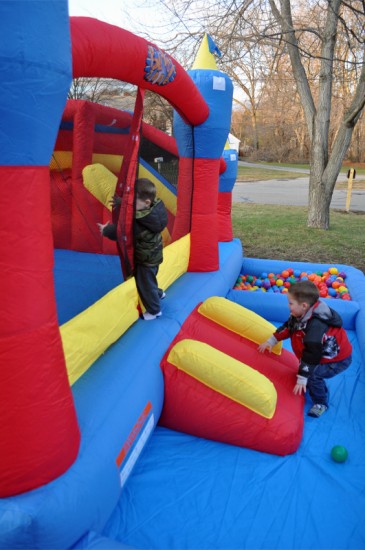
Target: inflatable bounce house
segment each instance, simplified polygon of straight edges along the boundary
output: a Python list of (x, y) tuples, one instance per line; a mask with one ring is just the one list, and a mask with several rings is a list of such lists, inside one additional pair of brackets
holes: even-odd
[[(174, 58), (151, 43), (124, 30), (90, 18), (69, 18), (66, 0), (1, 2), (3, 36), (1, 43), (1, 204), (0, 463), (0, 548), (274, 549), (357, 549), (365, 547), (365, 375), (365, 276), (352, 266), (335, 266), (345, 273), (350, 301), (326, 297), (341, 314), (353, 346), (353, 363), (346, 373), (330, 380), (331, 406), (321, 419), (308, 418), (309, 399), (292, 394), (298, 365), (288, 342), (260, 355), (257, 348), (289, 315), (284, 293), (262, 292), (258, 282), (261, 275), (324, 272), (330, 266), (293, 262), (288, 272), (286, 262), (245, 258), (240, 241), (232, 237), (231, 194), (237, 172), (237, 153), (227, 145), (232, 105), (232, 82), (217, 67), (214, 55), (220, 53), (209, 35), (204, 37), (192, 69), (186, 72)], [(133, 228), (135, 176), (151, 178), (168, 209), (169, 221), (164, 236), (164, 260), (158, 275), (160, 287), (166, 291), (160, 319), (144, 322), (133, 276)], [(66, 101), (73, 76), (115, 78), (138, 86), (134, 112), (125, 112), (84, 101)], [(173, 139), (143, 122), (143, 97), (146, 89), (166, 98), (175, 110)], [(110, 199), (116, 192), (123, 200), (117, 222), (120, 239), (117, 245), (102, 239), (97, 224), (111, 220)], [(341, 463), (330, 458), (334, 446), (347, 448), (347, 460)], [(244, 281), (258, 281), (253, 292), (242, 291)]]

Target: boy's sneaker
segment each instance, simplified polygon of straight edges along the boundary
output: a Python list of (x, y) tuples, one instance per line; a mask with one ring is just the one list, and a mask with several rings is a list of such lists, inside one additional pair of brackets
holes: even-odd
[(308, 412), (307, 414), (312, 417), (317, 418), (321, 416), (328, 408), (326, 405), (322, 404), (314, 404)]
[(147, 321), (149, 321), (153, 320), (162, 315), (162, 314), (161, 310), (159, 313), (155, 314), (151, 314), (148, 312), (143, 313), (143, 319)]

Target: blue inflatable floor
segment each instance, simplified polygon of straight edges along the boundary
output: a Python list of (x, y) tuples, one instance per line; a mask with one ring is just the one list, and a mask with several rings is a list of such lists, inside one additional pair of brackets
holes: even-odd
[(56, 299), (59, 325), (61, 325), (80, 313), (96, 301), (101, 298), (109, 291), (123, 281), (121, 270), (120, 261), (118, 256), (95, 254), (56, 249), (55, 252), (55, 258), (54, 275)]
[[(98, 547), (108, 549), (115, 541), (141, 549), (181, 550), (215, 549), (220, 550), (246, 549), (309, 550), (365, 550), (365, 374), (362, 360), (364, 331), (356, 333), (351, 328), (348, 332), (353, 346), (353, 363), (346, 372), (328, 381), (330, 392), (330, 408), (322, 418), (316, 419), (305, 416), (304, 436), (298, 451), (292, 455), (280, 457), (197, 438), (160, 427), (156, 428), (143, 451), (122, 491), (119, 502), (103, 529)], [(121, 280), (119, 260), (115, 258), (80, 254), (77, 260), (80, 277), (73, 271), (67, 280), (70, 252), (56, 251), (55, 279), (60, 322), (64, 322), (96, 300)], [(334, 445), (344, 445), (348, 451), (348, 459), (343, 463), (333, 462), (330, 453)], [(178, 281), (169, 289), (168, 300), (173, 302), (183, 286), (183, 281)], [(364, 307), (363, 277), (360, 273), (359, 302)], [(236, 300), (251, 300), (253, 294), (240, 292)], [(285, 307), (276, 305), (272, 310), (278, 312)], [(283, 319), (270, 317), (278, 325)], [(350, 310), (357, 313), (355, 301)], [(308, 399), (305, 412), (312, 406)], [(245, 269), (251, 262), (245, 259)]]
[[(359, 550), (365, 547), (365, 378), (355, 334), (349, 331), (354, 348), (353, 363), (347, 372), (329, 381), (331, 407), (321, 419), (305, 418), (304, 436), (299, 449), (294, 455), (279, 457), (204, 440), (157, 427), (123, 492), (117, 509), (105, 529), (106, 536), (140, 548), (157, 549), (274, 549)], [(345, 445), (349, 454), (346, 463), (335, 463), (329, 454), (334, 445)], [(311, 404), (307, 401), (306, 412)]]

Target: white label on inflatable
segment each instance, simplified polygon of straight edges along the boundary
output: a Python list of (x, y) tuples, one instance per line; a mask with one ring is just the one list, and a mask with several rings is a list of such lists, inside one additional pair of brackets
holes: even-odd
[(134, 448), (124, 466), (120, 472), (121, 487), (123, 487), (131, 472), (135, 464), (147, 441), (153, 429), (154, 425), (154, 416), (152, 413), (151, 415), (142, 431), (140, 436), (134, 447)]
[(230, 154), (230, 160), (232, 161), (236, 161), (236, 154)]
[(225, 77), (224, 79), (224, 77), (213, 76), (213, 89), (216, 90), (225, 91), (226, 87)]

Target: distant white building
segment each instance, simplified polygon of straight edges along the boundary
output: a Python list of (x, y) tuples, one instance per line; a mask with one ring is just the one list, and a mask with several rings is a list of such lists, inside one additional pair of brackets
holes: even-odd
[(231, 149), (235, 149), (237, 152), (238, 154), (239, 150), (240, 140), (233, 135), (234, 134), (229, 133), (228, 138), (228, 142), (230, 146)]

